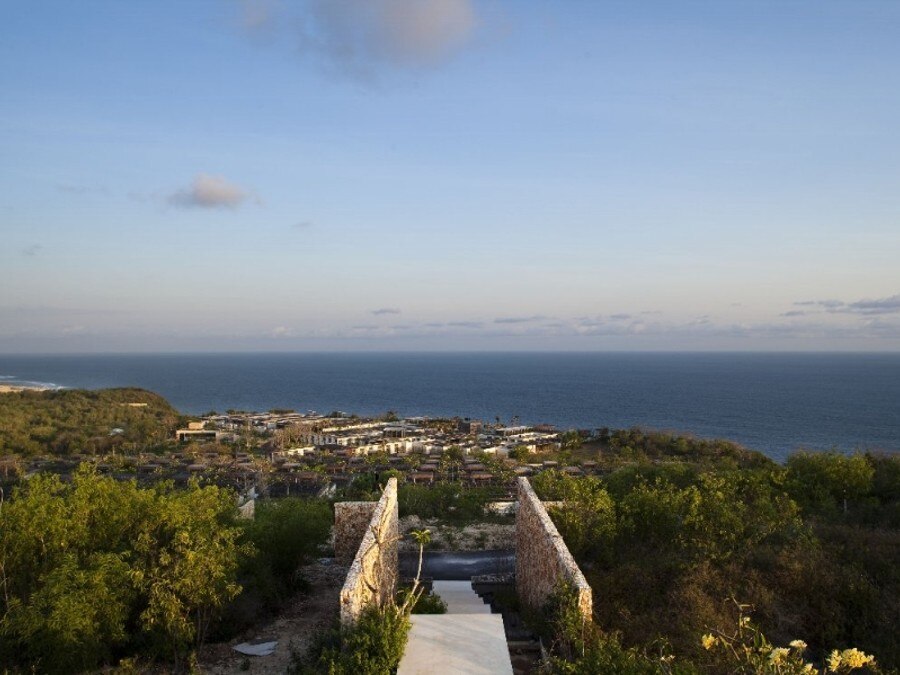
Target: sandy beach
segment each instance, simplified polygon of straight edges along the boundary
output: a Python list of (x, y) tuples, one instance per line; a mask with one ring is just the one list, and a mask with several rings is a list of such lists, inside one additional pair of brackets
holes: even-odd
[(12, 393), (29, 390), (44, 391), (51, 389), (51, 387), (41, 386), (0, 384), (0, 394), (8, 393)]

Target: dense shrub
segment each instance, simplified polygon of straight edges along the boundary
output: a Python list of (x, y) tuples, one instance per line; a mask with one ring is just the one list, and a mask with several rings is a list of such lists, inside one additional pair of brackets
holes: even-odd
[(855, 506), (870, 496), (873, 488), (874, 468), (868, 458), (860, 453), (848, 456), (835, 452), (798, 452), (789, 457), (787, 463), (787, 484), (794, 499), (801, 505), (805, 513), (819, 515), (832, 518), (841, 512), (846, 513), (851, 506)]
[(890, 455), (858, 453), (849, 456), (834, 452), (801, 452), (793, 455), (787, 460), (786, 486), (792, 496), (803, 508), (804, 514), (821, 522), (839, 522), (900, 528), (900, 454)]
[(534, 487), (544, 499), (563, 501), (562, 505), (552, 509), (554, 521), (562, 533), (571, 552), (581, 559), (602, 557), (606, 560), (612, 553), (612, 546), (616, 530), (616, 515), (614, 502), (598, 478), (573, 479), (558, 471), (546, 471), (533, 478)]
[(454, 523), (466, 523), (485, 519), (485, 505), (497, 498), (497, 491), (489, 487), (469, 487), (457, 482), (443, 482), (432, 485), (403, 484), (399, 487), (398, 494), (400, 516), (415, 515), (425, 519), (436, 519)]
[[(30, 455), (49, 453), (60, 455), (84, 452), (104, 452), (114, 448), (130, 449), (135, 446), (144, 447), (162, 443), (171, 438), (180, 419), (179, 413), (162, 397), (144, 390), (131, 388), (97, 390), (25, 391), (0, 395), (0, 456), (7, 453)], [(111, 434), (113, 429), (123, 429), (121, 434)]]
[(360, 473), (354, 476), (352, 482), (341, 491), (340, 496), (340, 500), (353, 501), (378, 501), (389, 476), (382, 476), (380, 472), (372, 470), (365, 473)]
[(891, 668), (900, 663), (900, 643), (895, 628), (900, 622), (900, 533), (889, 527), (900, 486), (895, 458), (865, 455), (846, 457), (828, 453), (821, 456), (792, 458), (786, 468), (769, 465), (745, 468), (666, 464), (625, 466), (602, 478), (573, 478), (557, 472), (546, 472), (532, 481), (544, 499), (567, 499), (566, 507), (550, 512), (601, 602), (595, 603), (595, 618), (606, 635), (621, 633), (622, 644), (643, 649), (665, 638), (679, 656), (699, 663), (704, 651), (695, 637), (707, 629), (725, 630), (737, 620), (730, 597), (738, 597), (753, 605), (759, 626), (779, 644), (800, 637), (808, 641), (811, 658), (825, 658), (826, 649), (860, 647)]
[(670, 458), (676, 460), (707, 464), (715, 464), (721, 467), (763, 468), (774, 464), (771, 460), (758, 452), (748, 450), (733, 442), (721, 439), (704, 439), (668, 433), (631, 428), (611, 431), (607, 430), (600, 437), (601, 442), (613, 453), (628, 460), (646, 461)]
[(585, 620), (578, 608), (576, 596), (568, 585), (561, 584), (545, 607), (536, 627), (549, 647), (549, 655), (543, 671), (556, 675), (598, 675), (602, 673), (614, 673), (628, 675), (692, 675), (702, 673), (717, 673), (733, 675), (821, 675), (848, 673), (862, 669), (870, 673), (882, 672), (875, 658), (854, 647), (829, 650), (820, 660), (820, 667), (808, 659), (808, 645), (803, 640), (793, 639), (784, 647), (775, 646), (747, 614), (748, 606), (730, 601), (736, 619), (729, 625), (693, 636), (700, 651), (691, 659), (673, 652), (669, 643), (663, 639), (639, 648), (624, 646), (618, 634), (603, 632), (593, 621)]
[(5, 594), (0, 599), (0, 661), (30, 665), (47, 672), (70, 672), (91, 669), (139, 649), (181, 661), (191, 647), (202, 642), (209, 625), (224, 604), (240, 593), (236, 578), (240, 555), (248, 551), (238, 543), (233, 494), (223, 489), (192, 484), (188, 490), (176, 491), (165, 485), (143, 490), (133, 482), (118, 482), (81, 467), (67, 486), (56, 476), (40, 475), (31, 479), (0, 507), (0, 575)]
[(585, 621), (578, 607), (576, 596), (568, 585), (561, 584), (543, 609), (535, 625), (550, 651), (545, 670), (552, 675), (595, 675), (603, 673), (614, 673), (624, 675), (654, 675), (658, 674), (687, 675), (699, 672), (690, 662), (676, 661), (662, 643), (653, 654), (634, 648), (626, 648), (616, 634), (603, 632), (591, 621)]
[(249, 545), (255, 553), (243, 557), (238, 577), (243, 590), (223, 611), (219, 621), (213, 626), (210, 638), (219, 641), (227, 640), (278, 611), (297, 593), (308, 591), (308, 581), (302, 576), (300, 568), (317, 556), (329, 537), (333, 516), (330, 503), (324, 499), (290, 498), (257, 501), (254, 519), (241, 521), (243, 531), (242, 542)]
[(255, 517), (244, 525), (246, 539), (253, 545), (256, 551), (252, 564), (253, 570), (266, 570), (275, 578), (290, 586), (298, 580), (297, 568), (315, 557), (319, 552), (319, 548), (327, 541), (333, 521), (333, 514), (329, 502), (317, 499), (286, 498), (275, 500), (265, 500), (258, 503), (255, 510)]

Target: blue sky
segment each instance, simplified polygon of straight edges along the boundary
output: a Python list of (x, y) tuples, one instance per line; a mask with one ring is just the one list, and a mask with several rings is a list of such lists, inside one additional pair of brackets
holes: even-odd
[(900, 346), (900, 5), (893, 0), (550, 2), (455, 0), (125, 2), (6, 0), (0, 25), (0, 352), (349, 349), (746, 350), (897, 350)]

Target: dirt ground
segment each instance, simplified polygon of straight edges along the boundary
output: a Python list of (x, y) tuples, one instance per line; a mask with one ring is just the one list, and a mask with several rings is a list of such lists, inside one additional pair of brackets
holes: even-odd
[[(336, 564), (330, 559), (303, 567), (303, 574), (310, 582), (312, 591), (308, 594), (300, 596), (269, 622), (256, 626), (226, 643), (211, 644), (204, 647), (199, 655), (199, 665), (203, 672), (212, 675), (248, 674), (253, 675), (282, 675), (290, 670), (293, 654), (305, 652), (317, 630), (328, 626), (338, 615), (340, 590), (346, 578), (347, 567)], [(453, 550), (460, 551), (510, 549), (515, 547), (515, 523), (480, 523), (463, 526), (446, 525), (434, 520), (425, 520), (413, 515), (400, 520), (400, 531), (404, 536), (400, 543), (401, 551), (418, 551), (417, 544), (408, 535), (411, 530), (429, 529), (433, 535), (429, 550)], [(274, 640), (278, 642), (275, 653), (262, 657), (246, 656), (234, 651), (232, 647), (243, 642), (258, 643)]]
[[(328, 627), (338, 615), (340, 590), (347, 574), (347, 567), (336, 564), (317, 562), (303, 568), (303, 574), (311, 583), (311, 592), (297, 598), (279, 614), (267, 623), (255, 627), (229, 642), (207, 645), (201, 651), (199, 662), (202, 672), (214, 675), (223, 675), (235, 673), (249, 673), (253, 675), (270, 675), (287, 673), (291, 666), (293, 653), (305, 653), (316, 630)], [(275, 652), (268, 656), (256, 657), (243, 655), (233, 650), (232, 646), (246, 642), (254, 643), (273, 641), (278, 642)]]
[(404, 536), (400, 543), (400, 551), (418, 551), (418, 546), (408, 534), (413, 530), (427, 529), (431, 531), (432, 541), (427, 550), (469, 551), (482, 550), (506, 550), (515, 548), (515, 522), (503, 523), (478, 523), (462, 526), (442, 524), (435, 520), (425, 520), (415, 516), (408, 516), (399, 520), (400, 531)]

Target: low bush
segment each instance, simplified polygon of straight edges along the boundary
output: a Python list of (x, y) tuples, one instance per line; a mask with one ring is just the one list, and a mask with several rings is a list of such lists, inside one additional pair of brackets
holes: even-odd
[[(412, 605), (411, 614), (445, 614), (447, 611), (447, 605), (439, 596), (432, 593), (420, 593)], [(409, 597), (411, 592), (407, 589), (402, 589), (398, 594), (398, 605), (403, 606)]]
[(294, 658), (294, 672), (298, 675), (318, 675), (325, 673), (332, 675), (389, 675), (396, 671), (403, 654), (410, 626), (408, 615), (398, 606), (391, 604), (383, 608), (372, 606), (363, 611), (356, 624), (351, 627), (334, 627), (319, 634), (308, 652)]
[(692, 675), (700, 671), (691, 663), (678, 661), (665, 649), (665, 645), (652, 655), (637, 649), (624, 647), (618, 635), (604, 633), (590, 620), (585, 620), (579, 609), (576, 595), (570, 586), (561, 584), (545, 606), (536, 625), (551, 653), (543, 667), (549, 675), (595, 675), (603, 673), (614, 673), (624, 675), (654, 675), (664, 673), (674, 675)]
[(806, 660), (807, 644), (801, 639), (793, 639), (787, 647), (775, 647), (745, 613), (747, 606), (736, 604), (739, 614), (735, 627), (728, 631), (715, 631), (702, 636), (699, 643), (708, 654), (704, 664), (707, 671), (754, 675), (818, 675), (841, 674), (863, 669), (871, 674), (881, 672), (873, 657), (855, 648), (835, 649), (830, 651), (819, 667), (812, 662)]

